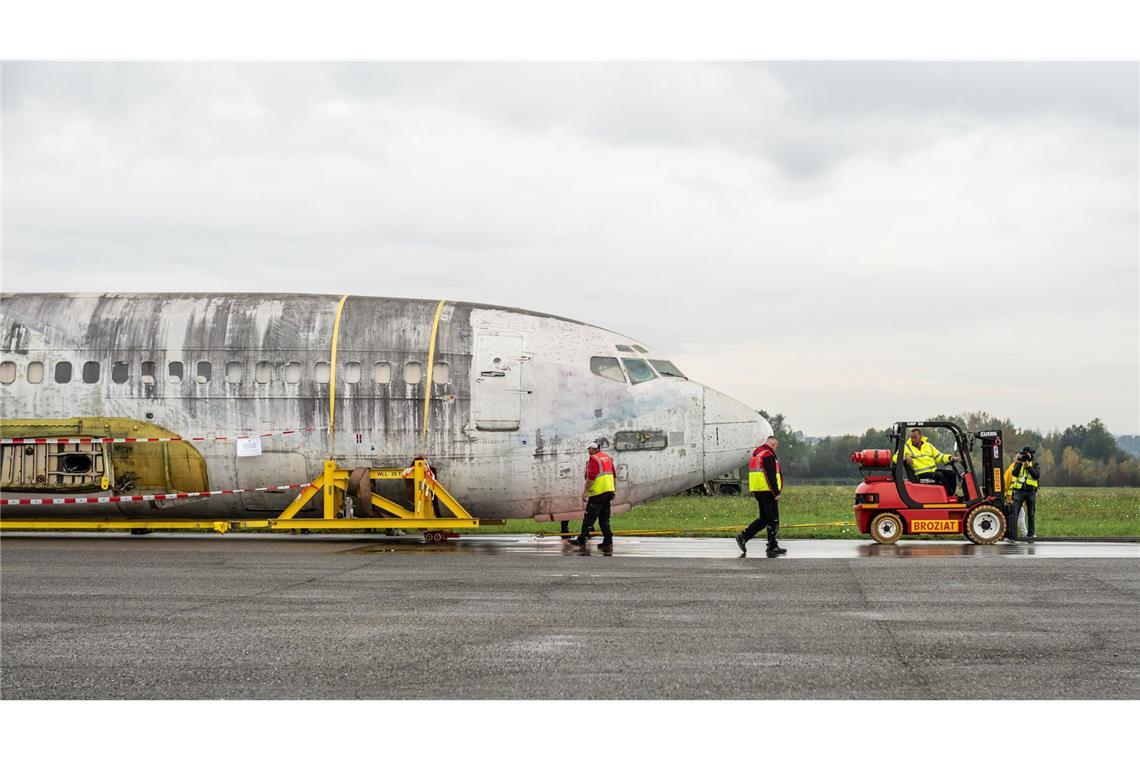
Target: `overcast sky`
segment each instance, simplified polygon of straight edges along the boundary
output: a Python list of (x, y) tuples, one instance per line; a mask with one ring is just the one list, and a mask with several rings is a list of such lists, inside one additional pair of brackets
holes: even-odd
[(5, 64), (3, 68), (3, 287), (5, 291), (297, 291), (467, 300), (524, 307), (584, 320), (634, 336), (665, 352), (693, 377), (760, 408), (783, 412), (808, 435), (853, 432), (907, 418), (980, 408), (1044, 430), (1101, 416), (1116, 433), (1140, 433), (1140, 68), (1135, 64), (784, 63), (780, 64)]

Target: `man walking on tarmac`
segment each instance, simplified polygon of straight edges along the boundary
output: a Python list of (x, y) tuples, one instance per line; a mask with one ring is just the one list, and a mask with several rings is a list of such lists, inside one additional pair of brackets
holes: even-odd
[(782, 491), (782, 477), (776, 451), (780, 441), (774, 436), (769, 436), (766, 441), (753, 451), (749, 464), (749, 488), (757, 502), (760, 516), (735, 538), (742, 554), (747, 554), (746, 543), (763, 528), (767, 527), (767, 557), (774, 557), (785, 554), (787, 550), (778, 546), (777, 535), (779, 524), (778, 502)]
[(1023, 505), (1026, 509), (1027, 525), (1026, 541), (1035, 542), (1035, 505), (1040, 475), (1040, 467), (1034, 461), (1035, 450), (1027, 446), (1016, 456), (1012, 471), (1012, 480), (1010, 486), (1012, 497), (1012, 505), (1008, 528), (1008, 537), (1011, 542), (1017, 540), (1018, 522), (1019, 513)]
[(610, 526), (611, 504), (615, 494), (615, 470), (613, 460), (601, 450), (600, 442), (594, 441), (588, 445), (589, 458), (587, 464), (585, 475), (586, 484), (581, 499), (586, 502), (586, 508), (579, 536), (569, 543), (580, 546), (585, 546), (595, 521), (598, 521), (604, 539), (598, 548), (612, 549), (612, 532)]

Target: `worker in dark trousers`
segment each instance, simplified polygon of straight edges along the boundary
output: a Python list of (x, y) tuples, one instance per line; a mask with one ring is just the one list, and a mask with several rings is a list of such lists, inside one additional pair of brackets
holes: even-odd
[(779, 521), (778, 503), (782, 490), (782, 477), (776, 451), (780, 441), (774, 436), (769, 436), (766, 441), (753, 451), (749, 465), (749, 488), (758, 503), (759, 516), (741, 533), (736, 536), (736, 541), (743, 555), (747, 552), (746, 543), (763, 528), (767, 528), (767, 557), (776, 557), (787, 552), (777, 544)]
[(1012, 497), (1011, 515), (1009, 520), (1008, 537), (1011, 542), (1017, 540), (1019, 512), (1024, 505), (1027, 513), (1027, 530), (1026, 541), (1035, 542), (1035, 505), (1040, 475), (1040, 467), (1034, 460), (1035, 450), (1027, 446), (1023, 448), (1016, 457), (1012, 470), (1012, 480), (1010, 486)]
[(615, 494), (615, 470), (613, 460), (601, 450), (600, 442), (596, 441), (588, 445), (589, 457), (585, 474), (586, 483), (581, 499), (586, 502), (586, 508), (579, 536), (569, 543), (584, 547), (596, 520), (599, 524), (604, 539), (598, 548), (612, 549), (612, 532), (610, 526), (611, 504)]

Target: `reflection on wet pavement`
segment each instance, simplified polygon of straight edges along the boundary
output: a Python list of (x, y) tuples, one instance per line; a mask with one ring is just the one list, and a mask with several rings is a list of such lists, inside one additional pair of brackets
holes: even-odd
[[(740, 553), (733, 539), (704, 538), (615, 537), (613, 550), (600, 548), (596, 539), (584, 547), (572, 545), (562, 539), (529, 535), (496, 535), (492, 536), (467, 536), (440, 544), (426, 544), (413, 537), (380, 538), (349, 550), (355, 552), (487, 553), (529, 554), (555, 556), (595, 556), (681, 558), (740, 558)], [(965, 557), (1123, 558), (1140, 559), (1140, 543), (1091, 543), (1076, 542), (1002, 543), (986, 546), (977, 545), (964, 541), (901, 541), (893, 545), (881, 545), (868, 541), (836, 540), (791, 540), (780, 541), (789, 554), (770, 560), (765, 556), (763, 540), (750, 544), (747, 559), (778, 561), (793, 559), (821, 559)]]
[[(490, 535), (469, 535), (439, 543), (425, 543), (420, 535), (392, 536), (351, 534), (324, 534), (296, 535), (257, 533), (206, 534), (158, 533), (142, 536), (130, 536), (120, 533), (13, 532), (4, 534), (3, 541), (24, 540), (114, 541), (124, 545), (153, 541), (184, 541), (206, 548), (210, 542), (251, 544), (250, 549), (265, 548), (278, 544), (355, 553), (376, 553), (391, 552), (475, 554), (526, 554), (540, 556), (691, 558), (739, 559), (741, 555), (733, 538), (695, 538), (615, 536), (612, 550), (599, 547), (600, 538), (594, 538), (584, 547), (575, 546), (560, 538), (530, 534)], [(1140, 559), (1140, 542), (1072, 542), (1002, 543), (986, 546), (976, 545), (966, 541), (904, 540), (892, 545), (879, 545), (870, 540), (782, 539), (781, 544), (789, 553), (773, 559), (766, 558), (764, 540), (758, 539), (750, 542), (747, 560), (776, 561), (813, 559), (992, 557), (1015, 558), (1101, 558)]]

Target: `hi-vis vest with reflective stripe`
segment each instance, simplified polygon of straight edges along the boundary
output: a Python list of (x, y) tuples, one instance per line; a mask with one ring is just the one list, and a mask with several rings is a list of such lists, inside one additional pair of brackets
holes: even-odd
[(1029, 469), (1026, 463), (1021, 463), (1021, 467), (1020, 474), (1013, 477), (1010, 488), (1015, 490), (1030, 487), (1036, 489), (1038, 486), (1038, 481), (1033, 478), (1029, 473)]
[[(949, 456), (940, 452), (923, 435), (920, 447), (915, 447), (909, 438), (905, 442), (903, 455), (910, 455), (912, 459), (912, 466), (916, 476), (935, 471), (937, 464), (946, 464), (949, 460)], [(892, 456), (892, 462), (897, 462), (897, 454)]]
[(752, 456), (749, 463), (749, 492), (763, 492), (772, 491), (763, 467), (764, 458), (771, 456), (775, 460), (775, 465), (777, 488), (782, 491), (782, 476), (778, 459), (771, 449), (765, 448)]
[(605, 452), (600, 452), (590, 457), (599, 464), (599, 474), (589, 484), (586, 491), (588, 497), (611, 492), (615, 492), (614, 466), (613, 461)]

